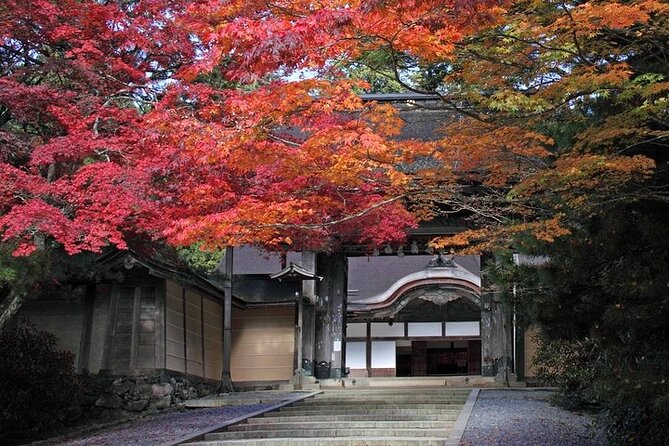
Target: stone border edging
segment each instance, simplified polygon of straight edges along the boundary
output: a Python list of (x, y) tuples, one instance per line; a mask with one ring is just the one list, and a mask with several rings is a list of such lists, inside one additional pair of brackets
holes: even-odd
[(292, 398), (279, 402), (268, 407), (232, 419), (208, 428), (202, 429), (176, 440), (164, 443), (159, 446), (176, 446), (183, 443), (197, 441), (203, 438), (206, 434), (218, 431), (227, 427), (257, 416), (314, 396), (324, 392), (321, 390), (317, 391), (311, 392), (302, 395), (298, 395)]
[(473, 388), (469, 395), (461, 412), (457, 419), (455, 424), (448, 438), (444, 443), (444, 446), (459, 446), (463, 436), (467, 423), (475, 404), (481, 389), (479, 388)]

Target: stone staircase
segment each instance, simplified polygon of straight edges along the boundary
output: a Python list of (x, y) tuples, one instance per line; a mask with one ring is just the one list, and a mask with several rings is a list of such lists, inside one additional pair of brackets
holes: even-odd
[(443, 446), (462, 409), (471, 389), (443, 388), (393, 389), (372, 388), (349, 390), (328, 390), (313, 397), (228, 427), (226, 431), (206, 434), (204, 441), (186, 444), (190, 446), (232, 446), (237, 445), (282, 446), (305, 445), (318, 446), (437, 446)]

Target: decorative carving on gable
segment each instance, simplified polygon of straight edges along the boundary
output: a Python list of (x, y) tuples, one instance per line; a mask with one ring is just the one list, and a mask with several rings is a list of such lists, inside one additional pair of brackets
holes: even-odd
[(421, 296), (419, 296), (419, 299), (431, 302), (439, 306), (442, 306), (448, 303), (463, 297), (462, 295), (456, 292), (449, 290), (439, 289), (434, 290), (430, 290)]
[(452, 257), (454, 256), (444, 257), (440, 251), (437, 256), (430, 260), (426, 266), (426, 269), (441, 268), (457, 268), (457, 266)]

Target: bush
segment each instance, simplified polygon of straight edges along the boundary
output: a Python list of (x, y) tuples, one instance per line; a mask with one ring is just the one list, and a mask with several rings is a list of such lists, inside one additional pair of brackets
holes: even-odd
[(0, 409), (0, 432), (18, 434), (22, 436), (31, 437), (52, 429), (60, 424), (59, 414), (66, 408), (73, 405), (73, 396), (78, 393), (78, 381), (74, 371), (74, 353), (57, 350), (57, 339), (53, 334), (37, 329), (25, 321), (16, 328), (8, 328), (0, 333), (0, 399), (3, 403)]
[(593, 394), (592, 383), (595, 377), (595, 349), (593, 343), (587, 339), (583, 341), (573, 340), (556, 340), (546, 341), (537, 337), (537, 351), (534, 359), (538, 379), (545, 384), (558, 386), (561, 390), (563, 398), (561, 402), (568, 408), (573, 409), (592, 404), (596, 398)]

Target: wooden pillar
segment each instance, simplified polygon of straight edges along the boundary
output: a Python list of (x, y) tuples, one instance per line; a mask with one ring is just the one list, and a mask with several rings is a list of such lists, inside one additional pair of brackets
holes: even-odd
[(481, 347), (481, 375), (490, 377), (496, 375), (493, 347), (493, 338), (492, 305), (493, 305), (491, 293), (487, 293), (484, 291), (481, 297), (481, 320), (480, 325)]
[(315, 363), (323, 361), (330, 363), (331, 367), (330, 378), (337, 378), (341, 377), (341, 369), (344, 365), (342, 361), (342, 353), (344, 346), (344, 332), (346, 312), (347, 272), (347, 264), (345, 253), (319, 254), (317, 261), (317, 274), (324, 279), (317, 285), (319, 302), (315, 323)]
[(510, 313), (502, 302), (494, 284), (484, 275), (482, 281), (481, 312), (481, 375), (495, 377), (500, 381), (508, 382), (512, 365), (511, 352), (513, 347), (512, 330), (512, 321)]
[(367, 320), (366, 325), (366, 362), (367, 376), (372, 378), (372, 352), (371, 329), (371, 322)]
[(516, 333), (516, 345), (514, 361), (514, 372), (519, 379), (525, 379), (525, 369), (526, 361), (531, 361), (532, 358), (526, 358), (525, 353), (525, 333), (528, 327), (518, 327)]
[(224, 259), (225, 267), (224, 296), (223, 319), (223, 365), (221, 379), (221, 390), (228, 391), (233, 391), (234, 389), (231, 377), (231, 348), (232, 350), (231, 329), (232, 297), (233, 263), (233, 257), (234, 253), (232, 247), (226, 247)]
[(499, 368), (498, 373), (499, 379), (508, 384), (510, 380), (515, 380), (515, 376), (512, 376), (514, 367), (513, 362), (513, 325), (512, 312), (507, 304), (499, 301), (496, 306), (498, 313), (496, 319), (498, 322), (498, 329), (500, 341), (499, 361), (498, 362)]
[[(303, 356), (304, 360), (314, 363), (316, 306), (316, 280), (306, 280), (302, 282), (302, 295), (305, 301), (303, 309), (302, 334)], [(301, 266), (307, 270), (312, 272), (316, 272), (316, 253), (312, 251), (303, 251), (302, 254)]]
[(316, 307), (311, 304), (305, 303), (303, 310), (303, 335), (302, 339), (303, 345), (303, 356), (304, 360), (312, 362), (314, 361), (315, 328), (316, 314)]

